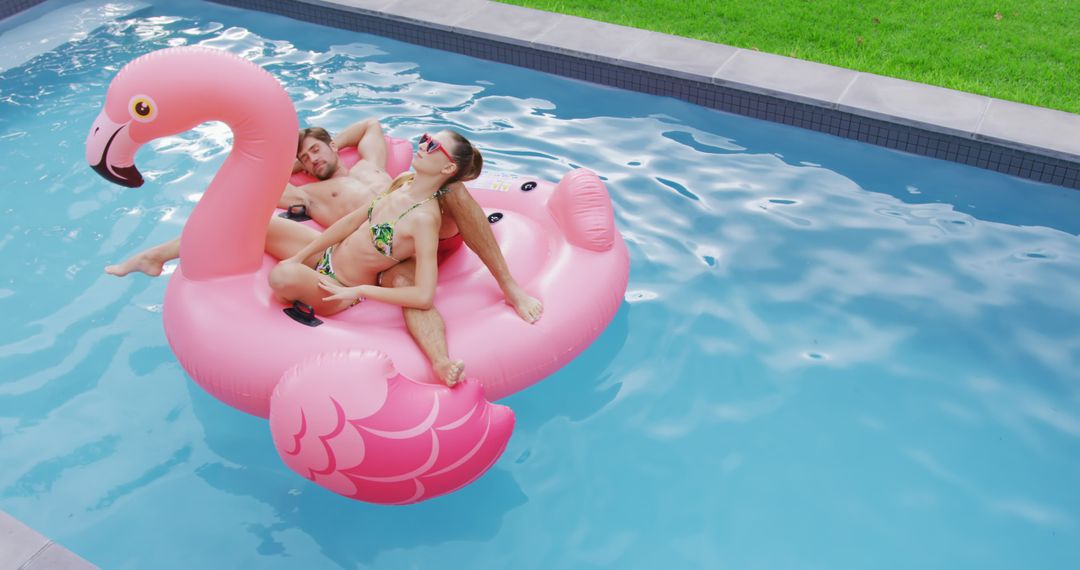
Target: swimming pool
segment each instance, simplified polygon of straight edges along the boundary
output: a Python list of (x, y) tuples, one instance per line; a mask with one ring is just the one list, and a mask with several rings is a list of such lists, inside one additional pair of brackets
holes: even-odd
[[(1080, 563), (1080, 390), (1080, 298), (1080, 193), (635, 93), (623, 92), (373, 37), (203, 3), (47, 3), (0, 31), (0, 178), (9, 181), (2, 208), (0, 311), (0, 507), (104, 568), (256, 567), (260, 568), (403, 567), (1067, 568)], [(109, 278), (100, 269), (144, 247), (175, 236), (227, 151), (229, 132), (216, 123), (154, 144), (139, 157), (148, 184), (134, 191), (109, 186), (85, 166), (83, 140), (111, 77), (122, 64), (147, 51), (180, 43), (212, 45), (253, 59), (287, 84), (303, 122), (339, 128), (362, 116), (379, 115), (390, 132), (403, 138), (449, 124), (480, 144), (489, 170), (530, 172), (551, 180), (581, 164), (606, 177), (633, 261), (627, 303), (597, 343), (558, 374), (506, 401), (517, 413), (518, 427), (502, 460), (476, 484), (450, 497), (403, 509), (347, 502), (296, 477), (277, 459), (264, 421), (235, 412), (193, 387), (168, 349), (159, 319), (165, 279)]]

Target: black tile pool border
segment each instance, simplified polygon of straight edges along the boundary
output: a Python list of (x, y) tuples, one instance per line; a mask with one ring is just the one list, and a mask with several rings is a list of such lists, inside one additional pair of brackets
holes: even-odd
[(33, 7), (43, 2), (45, 0), (0, 0), (0, 19), (6, 18)]
[[(279, 15), (312, 23), (380, 36), (436, 49), (517, 66), (612, 87), (678, 99), (708, 108), (819, 132), (887, 148), (972, 166), (1035, 181), (1080, 190), (1080, 162), (1007, 146), (990, 141), (948, 134), (909, 125), (715, 83), (704, 79), (696, 80), (614, 63), (456, 32), (446, 27), (412, 20), (393, 19), (376, 10), (365, 8), (351, 11), (347, 5), (276, 0), (209, 0), (218, 4)], [(0, 18), (5, 18), (39, 4), (44, 0), (0, 0)]]
[(683, 78), (459, 33), (422, 24), (390, 19), (375, 13), (362, 13), (328, 6), (269, 0), (210, 0), (219, 4), (280, 15), (312, 23), (386, 37), (414, 44), (628, 90), (675, 98), (709, 108), (829, 134), (878, 146), (977, 167), (1027, 179), (1080, 190), (1080, 163), (1003, 146), (990, 142), (935, 132), (915, 127), (711, 83)]

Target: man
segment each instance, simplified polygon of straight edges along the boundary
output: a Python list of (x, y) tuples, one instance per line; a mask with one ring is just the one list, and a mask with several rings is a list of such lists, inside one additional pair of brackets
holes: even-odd
[[(366, 119), (349, 126), (334, 137), (321, 128), (310, 128), (302, 130), (294, 170), (303, 170), (317, 178), (317, 182), (298, 187), (287, 183), (278, 207), (287, 208), (302, 205), (308, 215), (323, 226), (328, 227), (349, 213), (368, 204), (388, 187), (392, 180), (386, 169), (387, 149), (381, 125), (375, 119)], [(476, 253), (495, 278), (504, 294), (505, 301), (527, 322), (534, 323), (541, 317), (542, 303), (525, 292), (512, 277), (483, 210), (459, 181), (439, 198), (444, 217), (439, 239), (454, 239), (458, 233), (467, 246)], [(451, 387), (461, 378), (465, 364), (448, 356), (444, 322), (437, 310), (404, 308), (404, 317), (408, 329), (433, 366), (436, 374)], [(153, 277), (161, 274), (164, 263), (179, 256), (180, 242), (178, 238), (139, 253), (120, 264), (107, 266), (105, 272), (119, 277), (139, 271)], [(412, 285), (415, 274), (415, 261), (407, 260), (381, 274), (383, 286), (401, 287)], [(352, 168), (346, 168), (338, 159), (337, 149), (356, 145), (361, 158)]]

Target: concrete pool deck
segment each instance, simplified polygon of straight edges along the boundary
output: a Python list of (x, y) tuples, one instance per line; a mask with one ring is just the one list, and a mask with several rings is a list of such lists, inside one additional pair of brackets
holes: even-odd
[[(299, 20), (386, 37), (402, 41), (624, 89), (677, 98), (709, 108), (821, 132), (892, 149), (973, 166), (1072, 189), (1080, 189), (1080, 115), (765, 53), (484, 0), (457, 0), (451, 4), (417, 0), (209, 0), (219, 4), (280, 15)], [(0, 20), (37, 5), (44, 0), (8, 0), (0, 3)]]
[(97, 568), (58, 544), (41, 535), (0, 509), (0, 570), (93, 570)]
[(217, 3), (276, 14), (324, 25), (379, 35), (403, 41), (625, 89), (678, 98), (715, 109), (804, 128), (929, 157), (938, 158), (1080, 190), (1080, 115), (759, 52), (483, 0), (458, 0), (451, 9), (436, 9), (430, 0), (210, 0)]

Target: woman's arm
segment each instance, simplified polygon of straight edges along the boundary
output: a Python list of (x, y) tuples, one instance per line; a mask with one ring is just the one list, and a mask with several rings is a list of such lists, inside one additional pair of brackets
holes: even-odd
[(416, 273), (414, 285), (405, 287), (383, 287), (372, 285), (361, 285), (353, 287), (343, 287), (328, 279), (324, 279), (321, 287), (330, 294), (325, 300), (368, 298), (395, 305), (425, 310), (432, 307), (438, 277), (438, 261), (437, 257), (439, 228), (441, 217), (429, 212), (415, 212), (416, 224), (413, 237), (415, 245)]
[(323, 251), (328, 247), (339, 243), (351, 234), (359, 229), (368, 218), (367, 209), (361, 207), (341, 218), (323, 232), (315, 239), (291, 257), (281, 261), (284, 262), (302, 262), (314, 253)]

